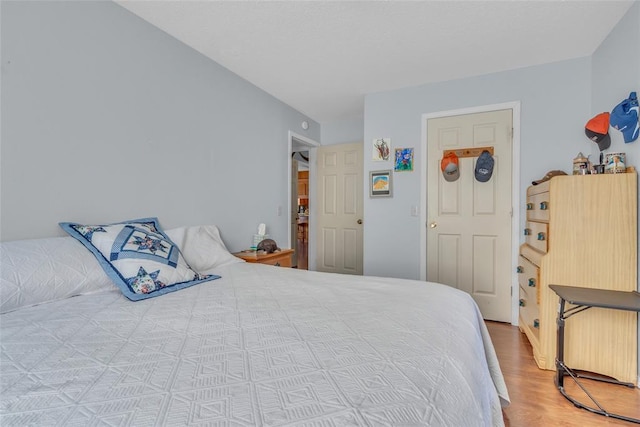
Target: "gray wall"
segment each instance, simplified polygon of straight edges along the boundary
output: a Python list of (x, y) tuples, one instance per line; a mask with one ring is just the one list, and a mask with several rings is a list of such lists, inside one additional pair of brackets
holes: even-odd
[[(591, 112), (590, 103), (590, 57), (572, 60), (452, 81), (425, 85), (392, 91), (367, 95), (365, 99), (364, 137), (365, 155), (365, 178), (370, 170), (392, 168), (392, 163), (372, 162), (369, 154), (371, 142), (374, 138), (391, 137), (392, 148), (415, 147), (415, 172), (394, 173), (393, 198), (373, 199), (365, 197), (364, 203), (365, 215), (364, 274), (419, 279), (420, 253), (420, 218), (411, 216), (411, 206), (420, 206), (421, 118), (423, 114), (517, 101), (521, 102), (521, 120), (520, 175), (515, 177), (514, 182), (520, 189), (520, 200), (514, 202), (516, 208), (523, 206), (527, 186), (550, 170), (561, 169), (570, 173), (573, 159), (579, 151), (588, 151), (591, 143), (584, 134), (584, 126)], [(521, 230), (524, 225), (524, 215), (521, 215)]]
[[(628, 96), (631, 91), (636, 91), (640, 96), (640, 3), (635, 3), (612, 32), (608, 36), (592, 56), (592, 62), (591, 66), (592, 76), (591, 111), (592, 115), (611, 110), (620, 102)], [(632, 143), (625, 144), (621, 133), (611, 127), (610, 133), (612, 142), (607, 152), (626, 152), (628, 163), (638, 168), (640, 164), (640, 138)], [(593, 146), (593, 153), (598, 153), (597, 149)]]
[[(1, 177), (0, 239), (7, 240), (64, 235), (57, 225), (58, 221), (107, 222), (156, 215), (165, 229), (181, 225), (218, 224), (231, 251), (248, 247), (259, 222), (266, 223), (270, 234), (278, 241), (287, 241), (287, 146), (289, 129), (320, 141), (320, 125), (112, 2), (1, 2), (2, 79), (1, 84)], [(305, 132), (299, 128), (303, 120), (309, 121), (311, 127)], [(276, 216), (280, 205), (284, 215)]]
[[(592, 115), (605, 111), (610, 111), (632, 91), (640, 92), (640, 3), (635, 3), (612, 32), (608, 36), (592, 56)], [(632, 143), (625, 144), (621, 133), (611, 128), (610, 133), (612, 140), (609, 152), (627, 152), (627, 162), (638, 169), (640, 165), (640, 138)], [(638, 384), (640, 387), (640, 348), (638, 358)], [(640, 329), (637, 336), (640, 343)], [(640, 271), (640, 259), (638, 268)], [(640, 282), (637, 289), (640, 290)]]
[[(599, 150), (584, 136), (584, 124), (598, 112), (609, 111), (633, 90), (640, 91), (640, 5), (636, 2), (592, 56), (465, 79), (424, 85), (386, 92), (368, 94), (365, 99), (364, 131), (365, 181), (370, 170), (392, 168), (392, 163), (372, 162), (369, 154), (372, 139), (382, 137), (392, 137), (392, 147), (415, 147), (415, 172), (394, 174), (394, 196), (390, 199), (364, 199), (365, 214), (364, 231), (365, 240), (364, 267), (365, 274), (419, 279), (420, 252), (419, 241), (421, 224), (419, 217), (410, 216), (411, 206), (420, 206), (421, 118), (423, 114), (517, 101), (521, 102), (521, 128), (519, 173), (514, 182), (520, 190), (520, 200), (516, 202), (515, 209), (521, 209), (530, 181), (543, 176), (548, 170), (559, 169), (571, 173), (573, 157), (581, 151), (597, 161)], [(628, 164), (640, 165), (640, 141), (625, 145), (620, 133), (611, 129), (612, 145), (608, 151), (623, 151), (627, 153)], [(520, 212), (520, 230), (524, 224), (524, 212)]]
[[(639, 4), (635, 5), (592, 57), (365, 96), (365, 117), (325, 124), (321, 126), (112, 2), (0, 2), (2, 55), (0, 159), (0, 240), (63, 235), (56, 225), (58, 221), (105, 222), (144, 216), (158, 216), (165, 227), (194, 224), (218, 224), (232, 251), (247, 246), (258, 223), (265, 222), (276, 240), (286, 241), (286, 215), (277, 216), (278, 205), (287, 208), (287, 132), (291, 129), (325, 145), (363, 140), (366, 173), (382, 166), (369, 160), (371, 139), (391, 136), (393, 146), (416, 147), (416, 159), (420, 159), (421, 114), (520, 100), (522, 120), (520, 175), (516, 178), (522, 202), (527, 185), (550, 169), (571, 170), (571, 159), (580, 151), (597, 152), (582, 133), (586, 120), (599, 111), (609, 110), (639, 84), (639, 51)], [(419, 278), (419, 217), (410, 216), (410, 206), (419, 205), (419, 172), (396, 174), (393, 199), (365, 199), (365, 274)], [(613, 148), (624, 148), (632, 165), (639, 162), (638, 143), (624, 145), (613, 130)], [(300, 129), (302, 119), (311, 122), (308, 132)]]
[(364, 132), (363, 116), (351, 118), (322, 124), (322, 145), (329, 145), (359, 142), (363, 142)]

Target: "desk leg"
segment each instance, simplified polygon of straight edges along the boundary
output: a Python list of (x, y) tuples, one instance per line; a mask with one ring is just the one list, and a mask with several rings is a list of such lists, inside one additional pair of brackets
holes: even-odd
[(566, 370), (564, 363), (564, 342), (565, 320), (564, 316), (565, 308), (565, 300), (560, 297), (560, 302), (557, 319), (557, 349), (555, 365), (556, 363), (556, 375), (555, 382), (557, 387), (562, 390), (564, 385), (564, 378)]
[[(576, 373), (564, 363), (564, 348), (565, 318), (591, 307), (583, 307), (576, 311), (570, 308), (570, 314), (566, 316), (565, 309), (566, 301), (560, 297), (560, 302), (557, 320), (557, 348), (555, 364), (556, 364), (555, 384), (562, 395), (577, 407), (581, 408), (593, 413), (634, 423), (640, 424), (640, 419), (633, 418), (617, 414), (607, 412), (599, 403), (578, 380), (580, 376)], [(573, 380), (597, 407), (597, 409), (585, 405), (568, 395), (564, 389), (564, 379), (565, 375), (569, 375)], [(589, 379), (623, 385), (628, 385), (628, 383), (607, 380), (589, 376), (581, 376)]]

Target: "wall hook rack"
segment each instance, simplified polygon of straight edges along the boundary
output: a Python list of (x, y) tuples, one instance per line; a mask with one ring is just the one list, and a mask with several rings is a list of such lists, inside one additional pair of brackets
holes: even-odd
[(458, 158), (473, 157), (478, 157), (483, 151), (487, 150), (492, 157), (494, 154), (494, 146), (489, 146), (487, 147), (480, 147), (464, 148), (452, 150), (444, 150), (443, 157), (445, 157), (451, 153), (455, 153)]

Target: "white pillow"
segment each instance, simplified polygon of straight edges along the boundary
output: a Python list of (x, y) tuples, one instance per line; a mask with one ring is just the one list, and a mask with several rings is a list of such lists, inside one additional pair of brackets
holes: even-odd
[(234, 256), (229, 252), (221, 238), (217, 226), (213, 225), (201, 225), (199, 226), (192, 226), (182, 227), (165, 231), (168, 237), (178, 246), (186, 261), (195, 271), (201, 274), (209, 274), (215, 269), (227, 265), (244, 262), (245, 261)]
[(56, 238), (22, 240), (0, 243), (0, 313), (5, 313), (20, 308), (80, 295), (113, 290), (118, 290), (104, 272), (95, 258), (81, 243), (70, 237), (58, 237)]

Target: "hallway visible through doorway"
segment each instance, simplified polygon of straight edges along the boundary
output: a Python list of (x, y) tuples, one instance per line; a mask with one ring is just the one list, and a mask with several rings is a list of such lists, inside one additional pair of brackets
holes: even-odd
[(314, 215), (315, 205), (311, 201), (315, 194), (311, 187), (315, 177), (312, 158), (319, 143), (306, 137), (290, 131), (288, 143), (288, 167), (289, 171), (288, 190), (289, 207), (288, 211), (289, 229), (288, 247), (295, 250), (292, 261), (293, 267), (306, 270), (310, 268), (315, 269), (314, 259), (308, 259), (314, 256), (315, 246), (310, 248), (313, 238), (312, 227), (316, 227), (311, 219)]
[[(308, 166), (308, 151), (306, 152), (301, 152), (295, 153), (303, 160), (298, 162), (298, 167), (303, 170), (298, 170), (297, 193), (297, 198), (298, 208), (296, 221), (297, 225), (296, 239), (297, 239), (296, 246), (297, 268), (302, 269), (308, 269), (308, 232), (310, 205), (309, 204), (309, 171), (303, 169)], [(302, 162), (306, 161), (306, 165)]]

